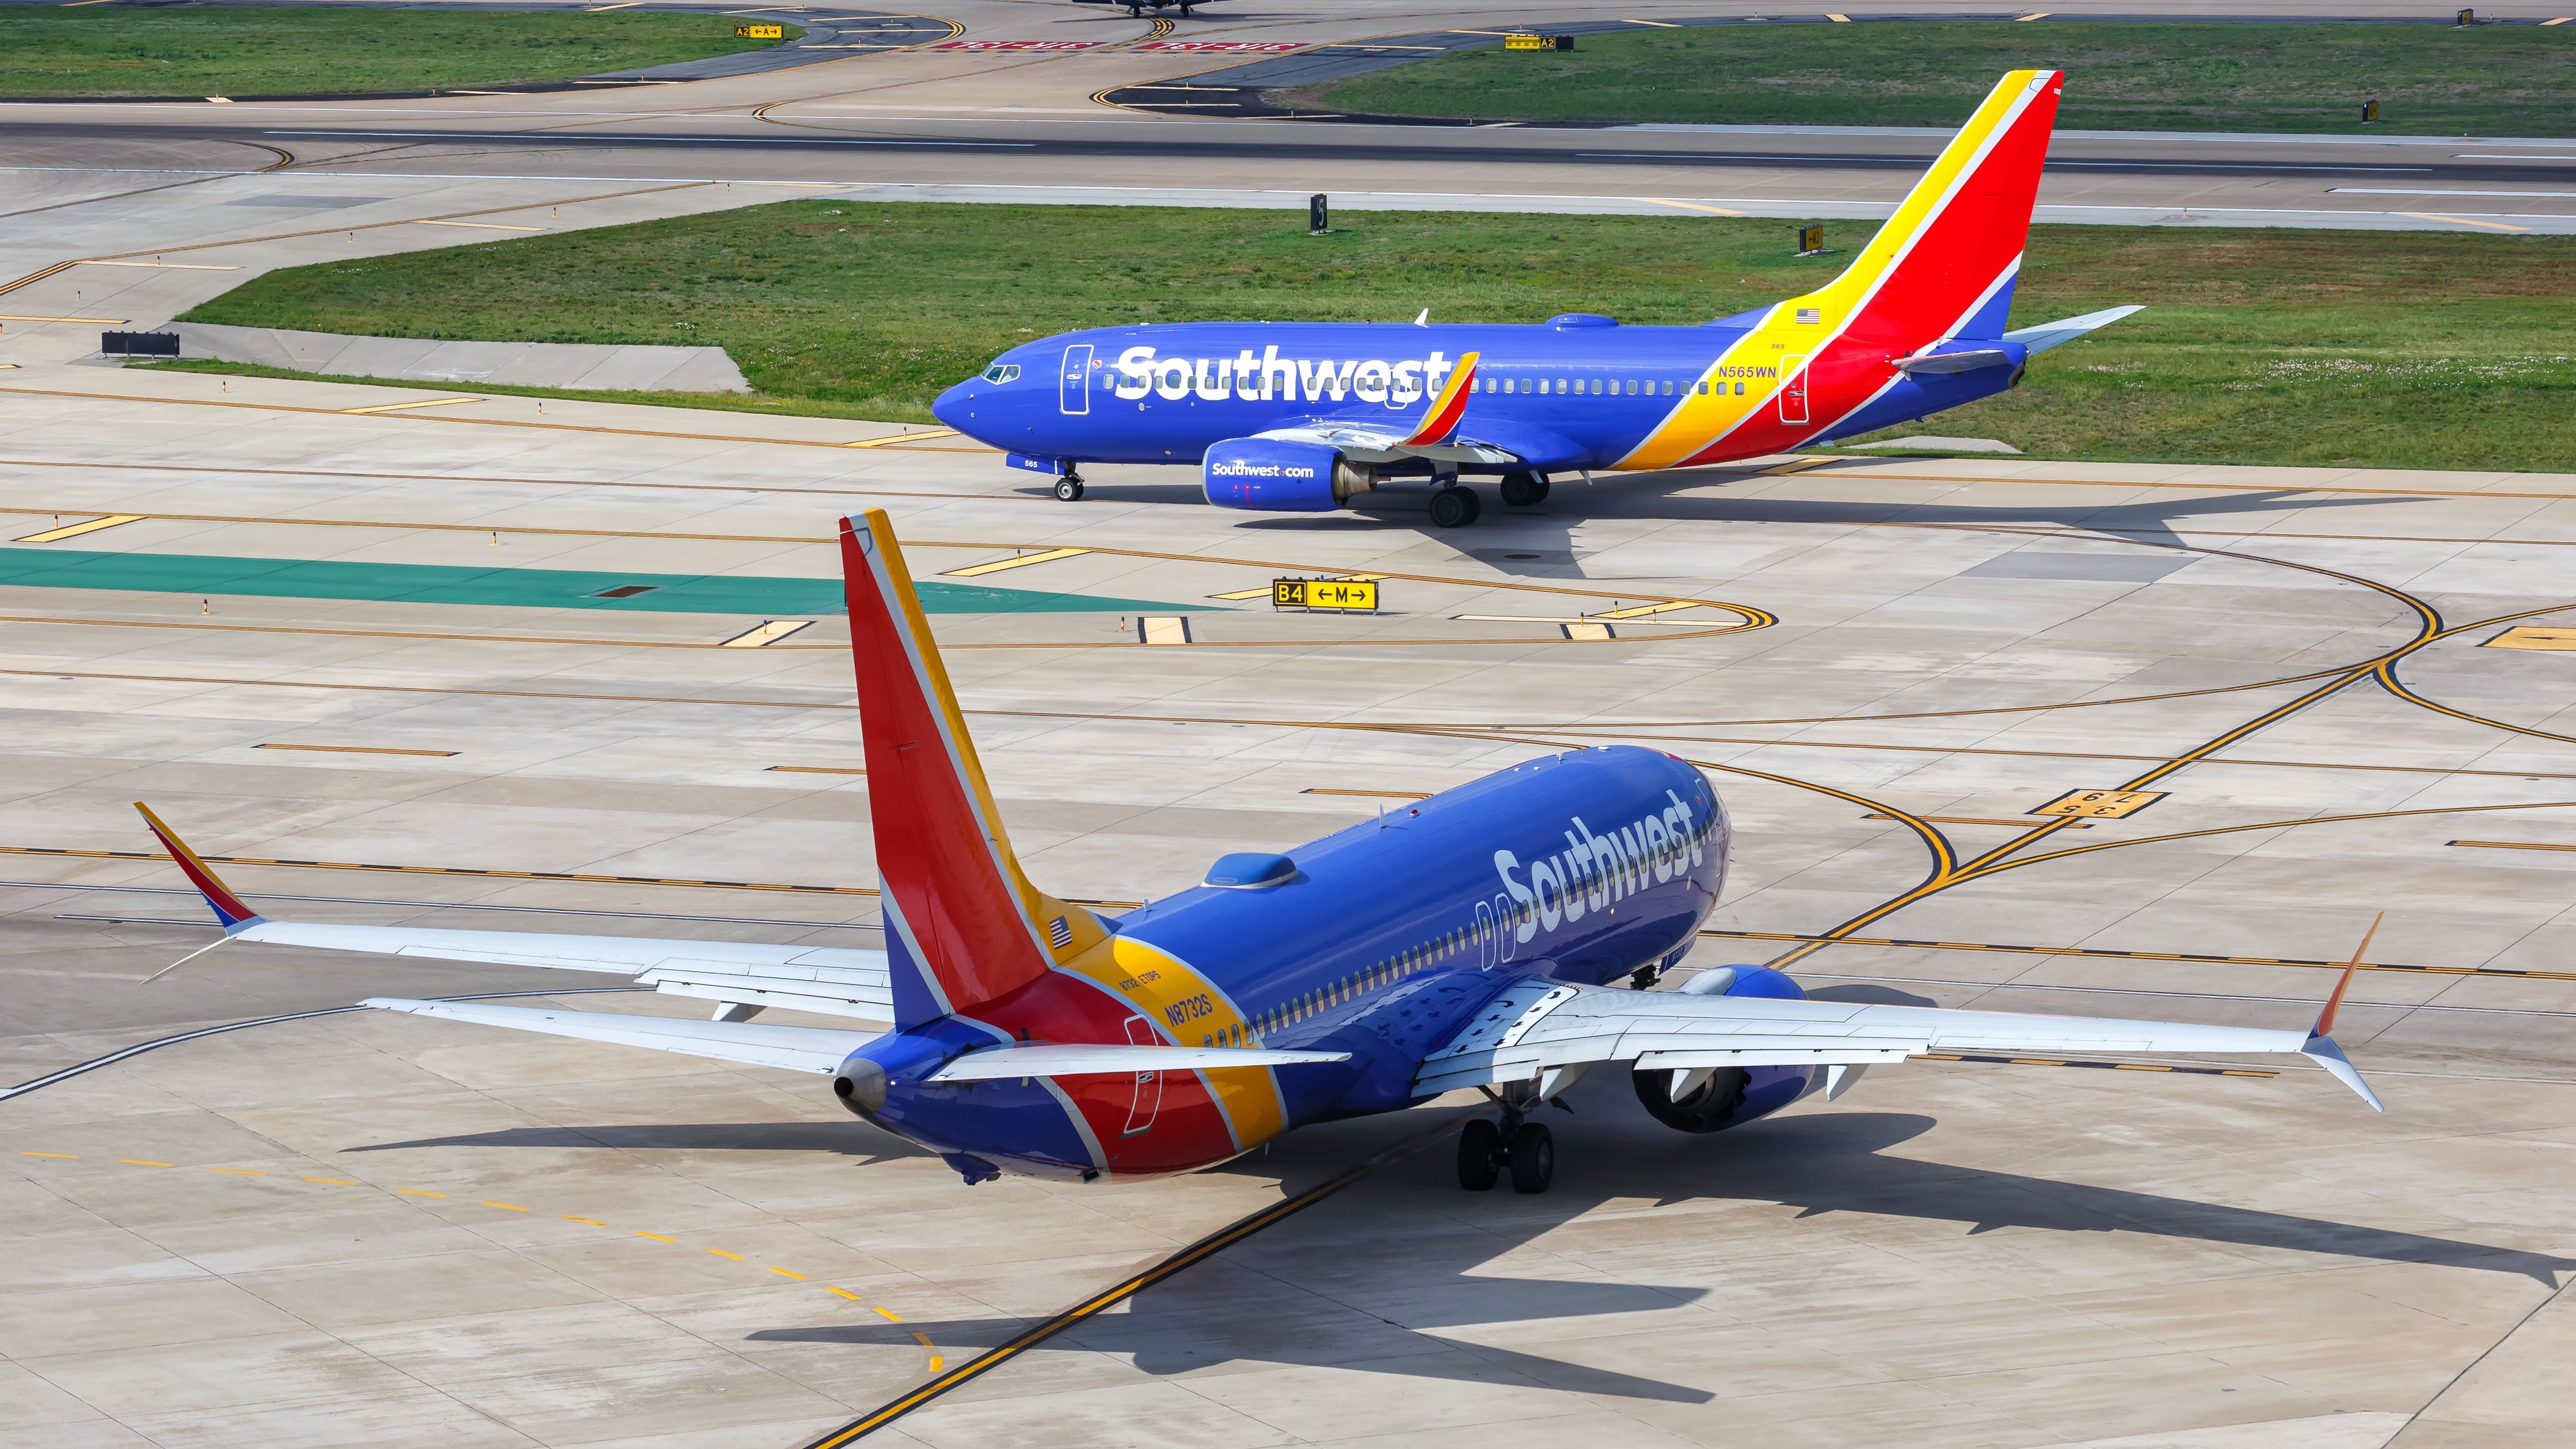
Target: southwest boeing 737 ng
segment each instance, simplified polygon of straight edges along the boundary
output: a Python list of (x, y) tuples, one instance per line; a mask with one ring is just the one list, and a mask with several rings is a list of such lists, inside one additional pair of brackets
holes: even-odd
[[(1838, 1097), (1867, 1066), (1927, 1052), (2300, 1053), (2379, 1106), (2329, 1034), (2350, 966), (2311, 1031), (1813, 1001), (1782, 971), (1744, 965), (1699, 972), (1677, 991), (1638, 990), (1686, 954), (1723, 891), (1731, 838), (1725, 811), (1702, 773), (1673, 755), (1626, 746), (1549, 753), (1290, 851), (1223, 855), (1199, 885), (1114, 918), (1045, 894), (1019, 866), (886, 515), (845, 519), (841, 537), (884, 925), (884, 950), (293, 923), (259, 917), (147, 808), (148, 825), (212, 907), (228, 941), (631, 974), (639, 985), (715, 1003), (711, 1019), (376, 998), (378, 1008), (819, 1074), (853, 1114), (940, 1154), (972, 1184), (1007, 1170), (1092, 1181), (1180, 1173), (1224, 1162), (1306, 1122), (1405, 1109), (1457, 1088), (1482, 1089), (1500, 1110), (1465, 1127), (1458, 1168), (1465, 1187), (1547, 1188), (1555, 1161), (1549, 1130), (1527, 1116), (1592, 1070), (1624, 1071), (1648, 1114), (1681, 1132), (1707, 1133), (1755, 1121), (1815, 1092)], [(891, 1029), (839, 1029), (748, 1021), (769, 1006), (842, 1017)]]
[(2062, 72), (2016, 71), (2003, 78), (1870, 243), (1839, 277), (1815, 292), (1697, 326), (1622, 326), (1607, 316), (1568, 313), (1536, 325), (1317, 324), (1218, 322), (1104, 328), (1067, 333), (1012, 349), (933, 404), (943, 423), (1005, 452), (1013, 465), (1056, 475), (1059, 499), (1081, 498), (1081, 463), (1197, 464), (1210, 504), (1264, 511), (1331, 511), (1393, 479), (1428, 479), (1432, 520), (1444, 528), (1472, 523), (1482, 506), (1461, 475), (1498, 476), (1503, 503), (1532, 505), (1547, 496), (1550, 474), (1672, 469), (1744, 459), (1875, 431), (1998, 393), (2017, 383), (2030, 356), (2141, 310), (2124, 306), (2021, 330), (2004, 330), (2062, 83)]

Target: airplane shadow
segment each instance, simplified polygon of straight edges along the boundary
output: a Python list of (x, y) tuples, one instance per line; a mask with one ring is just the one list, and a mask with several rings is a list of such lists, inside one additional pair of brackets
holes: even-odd
[[(1687, 1307), (1716, 1291), (1703, 1286), (1494, 1276), (1479, 1270), (1609, 1203), (1666, 1205), (1711, 1200), (1796, 1208), (1795, 1223), (1846, 1214), (1954, 1225), (1968, 1238), (2012, 1228), (2035, 1233), (2119, 1233), (2253, 1250), (2506, 1273), (2553, 1286), (2576, 1259), (2305, 1216), (1903, 1157), (1891, 1151), (1934, 1127), (1934, 1118), (1913, 1113), (1797, 1112), (1715, 1138), (1682, 1137), (1650, 1121), (1617, 1079), (1579, 1089), (1576, 1117), (1550, 1120), (1561, 1144), (1558, 1186), (1545, 1196), (1466, 1196), (1449, 1181), (1447, 1138), (1347, 1193), (1062, 1332), (1051, 1345), (1119, 1355), (1151, 1375), (1182, 1374), (1230, 1362), (1323, 1365), (1415, 1378), (1536, 1385), (1621, 1398), (1696, 1405), (1715, 1397), (1706, 1389), (1474, 1340), (1473, 1330), (1564, 1321), (1572, 1338), (1598, 1335), (1601, 1319)], [(985, 1317), (772, 1328), (748, 1334), (750, 1341), (903, 1345), (913, 1330), (970, 1353), (1006, 1342), (1031, 1320)], [(1330, 1177), (1354, 1151), (1329, 1124), (1300, 1132), (1274, 1157), (1249, 1157), (1215, 1171), (1276, 1179), (1283, 1197)], [(1683, 1243), (1706, 1272), (1709, 1243)]]
[(825, 1154), (852, 1159), (857, 1164), (934, 1155), (862, 1121), (843, 1122), (773, 1122), (527, 1127), (348, 1147), (341, 1151), (359, 1153), (444, 1147), (458, 1147), (713, 1151), (780, 1151)]
[[(1431, 526), (1416, 494), (1335, 514), (1256, 517), (1237, 525), (1250, 532), (1410, 532), (1517, 577), (1590, 578), (1575, 547), (1578, 529), (1597, 520), (1628, 519), (1756, 523), (1890, 523), (2057, 527), (2095, 533), (2111, 541), (2154, 546), (2207, 546), (2225, 541), (2206, 539), (2192, 545), (2175, 530), (2189, 523), (2276, 512), (2291, 499), (2302, 509), (2379, 507), (2419, 500), (2404, 496), (2324, 498), (2296, 488), (2214, 496), (2158, 496), (2136, 501), (2061, 505), (1968, 505), (1900, 500), (1704, 496), (1703, 490), (1735, 483), (1775, 490), (1786, 480), (1765, 474), (1666, 472), (1606, 478), (1588, 490), (1579, 480), (1559, 481), (1546, 501), (1530, 509), (1509, 509), (1492, 498), (1480, 523), (1455, 531)], [(1837, 472), (1829, 466), (1794, 475), (1797, 480), (1834, 480)], [(1867, 485), (1867, 475), (1856, 475), (1846, 483)], [(1534, 554), (1536, 560), (1514, 560), (1513, 554)]]

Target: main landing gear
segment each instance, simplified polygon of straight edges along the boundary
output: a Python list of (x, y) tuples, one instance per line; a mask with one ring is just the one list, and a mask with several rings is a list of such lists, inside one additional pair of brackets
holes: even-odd
[(1455, 528), (1472, 524), (1481, 513), (1481, 500), (1474, 490), (1452, 483), (1436, 488), (1430, 499), (1429, 510), (1432, 521), (1441, 528)]
[(1554, 1162), (1552, 1136), (1547, 1126), (1526, 1121), (1521, 1108), (1506, 1098), (1501, 1123), (1481, 1118), (1467, 1123), (1461, 1134), (1458, 1149), (1458, 1170), (1461, 1186), (1471, 1191), (1485, 1191), (1507, 1172), (1517, 1193), (1532, 1194), (1546, 1191), (1552, 1181)]
[(1084, 482), (1076, 472), (1068, 471), (1060, 476), (1053, 490), (1055, 497), (1061, 501), (1070, 502), (1079, 501), (1084, 495), (1085, 487)]
[(1533, 506), (1548, 497), (1549, 483), (1545, 478), (1526, 471), (1505, 473), (1500, 480), (1499, 496), (1506, 505), (1517, 507)]

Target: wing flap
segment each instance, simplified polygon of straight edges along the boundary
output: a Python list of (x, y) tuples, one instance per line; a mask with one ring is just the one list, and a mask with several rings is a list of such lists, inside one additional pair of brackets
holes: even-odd
[(647, 1048), (749, 1065), (825, 1074), (833, 1073), (851, 1053), (877, 1039), (878, 1033), (819, 1028), (667, 1018), (636, 1015), (372, 997), (360, 1004), (375, 1008), (604, 1043)]
[(1530, 983), (1507, 992), (1472, 1025), (1461, 1041), (1426, 1058), (1415, 1079), (1415, 1090), (1427, 1093), (1533, 1079), (1547, 1071), (1606, 1062), (1650, 1069), (1764, 1065), (1866, 1065), (1937, 1050), (2022, 1055), (2072, 1053), (2306, 1054), (2332, 1068), (2305, 1032), (2186, 1023), (1663, 992), (1642, 993)]

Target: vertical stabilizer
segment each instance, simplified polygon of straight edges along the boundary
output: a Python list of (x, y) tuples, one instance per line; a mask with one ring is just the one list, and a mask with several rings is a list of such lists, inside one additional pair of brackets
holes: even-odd
[(1911, 353), (1954, 336), (2000, 338), (2023, 251), (2064, 79), (2062, 71), (2018, 70), (2005, 74), (1855, 261), (1826, 288), (1782, 306), (1815, 310), (1847, 339)]
[(1012, 851), (887, 516), (875, 510), (843, 520), (841, 543), (896, 1025), (907, 1028), (1002, 997), (1101, 940), (1106, 933), (1095, 916), (1032, 888)]

